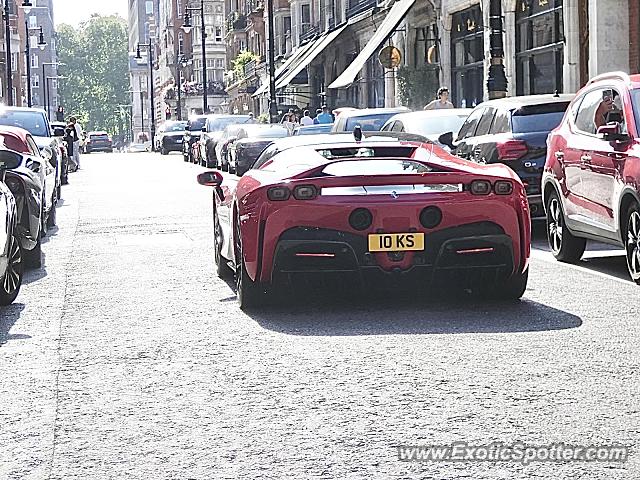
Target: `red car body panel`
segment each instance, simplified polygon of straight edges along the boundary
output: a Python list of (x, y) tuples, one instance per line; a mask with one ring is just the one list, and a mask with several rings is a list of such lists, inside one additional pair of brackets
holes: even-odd
[(9, 149), (20, 153), (27, 154), (31, 153), (27, 144), (27, 137), (31, 134), (26, 130), (18, 127), (4, 126), (0, 126), (0, 136), (3, 138), (5, 146)]
[[(530, 218), (525, 189), (515, 173), (503, 164), (481, 165), (458, 158), (431, 144), (404, 143), (394, 142), (394, 146), (406, 146), (416, 148), (411, 159), (441, 170), (418, 174), (331, 176), (319, 176), (319, 172), (330, 164), (353, 160), (355, 158), (327, 159), (304, 147), (291, 149), (285, 159), (280, 153), (256, 170), (251, 170), (237, 181), (223, 182), (222, 187), (223, 199), (214, 193), (217, 210), (228, 209), (231, 218), (239, 218), (239, 228), (233, 226), (231, 236), (241, 236), (243, 257), (248, 275), (254, 280), (269, 282), (273, 279), (276, 251), (283, 232), (299, 227), (337, 231), (358, 237), (364, 241), (370, 233), (424, 232), (430, 235), (459, 225), (489, 221), (499, 226), (512, 241), (514, 273), (522, 273), (527, 270), (530, 253)], [(468, 184), (474, 180), (509, 180), (513, 185), (513, 193), (509, 195), (475, 195), (468, 191), (419, 193), (406, 193), (394, 198), (388, 194), (346, 195), (319, 194), (314, 200), (297, 200), (292, 196), (288, 201), (269, 201), (266, 191), (271, 187), (285, 185), (292, 189), (297, 185), (315, 185), (320, 192), (322, 188), (419, 185), (432, 184)], [(392, 261), (386, 253), (372, 253), (378, 268), (386, 272), (411, 269), (415, 254), (407, 251), (401, 261)], [(374, 222), (364, 232), (353, 229), (349, 223), (349, 212), (359, 207), (365, 207), (373, 213)], [(442, 211), (442, 221), (436, 228), (426, 229), (420, 224), (419, 217), (421, 210), (427, 205), (437, 205)], [(354, 148), (354, 143), (330, 147)]]

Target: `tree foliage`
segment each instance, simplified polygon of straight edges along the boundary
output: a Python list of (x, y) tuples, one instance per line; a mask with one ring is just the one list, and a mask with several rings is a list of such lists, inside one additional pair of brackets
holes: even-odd
[(117, 133), (119, 118), (116, 105), (129, 103), (128, 48), (128, 34), (125, 20), (117, 16), (103, 16), (93, 15), (91, 19), (81, 24), (76, 28), (70, 25), (61, 25), (57, 31), (58, 60), (66, 65), (58, 68), (60, 74), (66, 78), (61, 81), (59, 90), (61, 103), (65, 108), (66, 116), (75, 115), (88, 131), (96, 129)]
[(240, 52), (237, 56), (232, 62), (233, 69), (236, 76), (240, 78), (244, 76), (244, 66), (251, 62), (258, 59), (259, 57), (258, 55), (250, 51), (245, 50)]
[(437, 90), (439, 87), (439, 80), (438, 69), (433, 67), (425, 67), (421, 68), (409, 67), (400, 67), (397, 72), (398, 86), (399, 96), (403, 104), (412, 109), (421, 109), (428, 103), (435, 99)]

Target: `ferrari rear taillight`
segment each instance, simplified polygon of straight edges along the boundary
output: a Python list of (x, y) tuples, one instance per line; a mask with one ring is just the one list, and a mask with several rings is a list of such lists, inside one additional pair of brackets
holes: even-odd
[(269, 200), (274, 201), (285, 201), (289, 199), (291, 194), (290, 190), (286, 187), (272, 187), (267, 192), (267, 196)]
[(499, 195), (510, 195), (513, 191), (513, 186), (511, 182), (509, 181), (496, 181), (494, 185), (494, 192)]
[(298, 200), (308, 200), (316, 198), (318, 193), (316, 187), (312, 185), (301, 185), (294, 188), (293, 193), (294, 198)]
[(487, 195), (491, 193), (492, 187), (490, 182), (485, 180), (475, 180), (471, 182), (470, 187), (471, 194), (478, 195)]
[(496, 146), (498, 153), (499, 160), (502, 161), (518, 160), (524, 156), (528, 153), (528, 146), (524, 141), (520, 140), (507, 140), (503, 142), (499, 142)]

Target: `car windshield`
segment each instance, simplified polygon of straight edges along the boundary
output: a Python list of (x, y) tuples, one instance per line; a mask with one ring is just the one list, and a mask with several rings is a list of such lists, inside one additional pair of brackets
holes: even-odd
[(467, 114), (459, 116), (432, 116), (424, 118), (407, 118), (408, 122), (405, 122), (405, 130), (422, 135), (432, 135), (441, 134), (445, 132), (458, 132), (467, 117)]
[(254, 128), (247, 128), (246, 131), (248, 138), (280, 138), (288, 136), (288, 131), (285, 127), (275, 126), (263, 127), (257, 126)]
[(359, 125), (363, 131), (379, 131), (386, 122), (388, 120), (398, 112), (393, 112), (391, 113), (380, 113), (362, 116), (355, 116), (346, 120), (346, 130), (350, 131), (354, 129), (356, 125)]
[(636, 122), (636, 125), (640, 125), (640, 89), (635, 89), (630, 91), (633, 110)]
[(108, 134), (104, 133), (99, 133), (97, 134), (91, 134), (90, 137), (92, 139), (108, 139)]
[(43, 114), (36, 110), (0, 110), (0, 125), (13, 126), (22, 128), (26, 130), (34, 136), (45, 137), (49, 136), (45, 118)]
[(186, 122), (174, 122), (176, 123), (171, 123), (166, 125), (165, 131), (168, 132), (175, 132), (184, 131), (186, 127)]
[(189, 130), (192, 131), (201, 131), (203, 126), (204, 126), (206, 121), (206, 117), (200, 117), (192, 119), (189, 122)]
[(558, 126), (561, 122), (565, 112), (568, 106), (568, 102), (556, 102), (556, 103), (526, 106), (522, 107), (512, 113), (512, 129), (513, 133), (549, 132)]
[(249, 116), (231, 116), (229, 117), (221, 117), (213, 119), (209, 121), (208, 130), (212, 132), (223, 131), (228, 125), (244, 123), (249, 119)]

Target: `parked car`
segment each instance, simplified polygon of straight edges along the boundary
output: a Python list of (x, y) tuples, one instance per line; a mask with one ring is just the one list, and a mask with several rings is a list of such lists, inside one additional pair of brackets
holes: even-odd
[(18, 210), (18, 224), (16, 232), (19, 239), (26, 265), (31, 267), (38, 268), (42, 265), (41, 238), (46, 235), (47, 229), (55, 226), (56, 220), (57, 191), (55, 187), (55, 171), (48, 160), (42, 156), (31, 134), (25, 130), (20, 128), (2, 126), (0, 130), (0, 138), (4, 147), (20, 155), (21, 161), (18, 167), (5, 171), (5, 182), (14, 195)]
[(22, 163), (22, 156), (3, 148), (0, 152), (0, 173), (2, 177), (0, 183), (0, 208), (4, 212), (0, 217), (0, 305), (9, 305), (16, 299), (22, 284), (23, 274), (23, 265), (22, 252), (16, 230), (18, 221), (17, 208), (14, 196), (11, 191), (4, 182), (5, 178), (3, 174), (7, 169), (15, 169)]
[(625, 248), (629, 274), (635, 283), (640, 284), (640, 152), (640, 135), (638, 117), (640, 110), (640, 75), (629, 76), (618, 71), (595, 77), (576, 95), (561, 123), (549, 136), (548, 149), (542, 182), (548, 237), (551, 251), (557, 260), (575, 263), (583, 256), (587, 238)]
[(216, 158), (218, 161), (218, 167), (224, 171), (228, 171), (229, 169), (228, 148), (231, 143), (236, 140), (239, 132), (243, 128), (244, 124), (233, 124), (226, 126), (223, 132), (215, 147), (216, 153)]
[(199, 154), (199, 149), (196, 153), (196, 142), (199, 141), (207, 117), (203, 115), (200, 115), (189, 118), (185, 131), (182, 148), (183, 156), (185, 162), (189, 161), (190, 162), (195, 163), (197, 159), (195, 158), (194, 153)]
[(289, 130), (284, 126), (280, 124), (256, 124), (254, 125), (247, 125), (240, 129), (235, 140), (228, 145), (228, 151), (227, 155), (229, 163), (228, 169), (230, 173), (236, 173), (240, 175), (249, 170), (259, 155), (273, 140), (289, 136)]
[(388, 120), (380, 131), (403, 132), (408, 132), (422, 135), (434, 142), (439, 142), (439, 136), (447, 132), (457, 132), (473, 109), (444, 109), (403, 113), (395, 115)]
[(214, 168), (218, 168), (218, 159), (216, 155), (216, 144), (222, 137), (224, 130), (228, 125), (235, 124), (242, 124), (248, 122), (252, 118), (248, 115), (217, 115), (209, 115), (203, 128), (203, 132), (199, 141), (200, 152), (199, 153), (202, 165)]
[(14, 107), (0, 106), (0, 125), (11, 126), (22, 128), (28, 131), (31, 135), (42, 155), (54, 169), (55, 187), (57, 198), (61, 198), (62, 172), (60, 154), (60, 145), (63, 141), (64, 133), (64, 129), (57, 128), (53, 129), (44, 110), (36, 108)]
[(187, 122), (185, 121), (168, 121), (162, 125), (156, 135), (155, 143), (155, 147), (163, 156), (173, 151), (182, 152), (182, 144), (186, 130)]
[[(69, 160), (67, 144), (61, 136), (57, 136), (57, 138), (62, 138), (58, 145), (60, 155), (61, 175), (61, 184), (65, 186), (68, 182), (69, 166)], [(54, 132), (54, 134), (63, 132), (66, 128), (67, 124), (64, 122), (51, 121), (51, 126)]]
[(112, 138), (107, 132), (103, 131), (92, 131), (87, 134), (87, 138), (84, 149), (84, 153), (88, 154), (94, 152), (103, 152), (112, 153), (113, 149)]
[(425, 286), (431, 281), (476, 290), (482, 294), (509, 299), (519, 299), (527, 285), (530, 244), (530, 220), (524, 186), (512, 170), (502, 165), (480, 165), (460, 159), (433, 145), (414, 142), (354, 140), (353, 135), (349, 142), (296, 147), (281, 152), (239, 178), (208, 170), (197, 177), (200, 184), (213, 187), (214, 231), (214, 251), (218, 275), (224, 276), (235, 270), (238, 299), (242, 309), (258, 306), (265, 300), (265, 290), (281, 281), (295, 282), (299, 275), (339, 273), (342, 278), (352, 272), (355, 289), (358, 280), (370, 274), (392, 276), (404, 273), (416, 276), (416, 281)]
[(303, 126), (299, 126), (294, 129), (293, 134), (294, 136), (303, 135), (315, 135), (327, 133), (331, 132), (332, 128), (333, 128), (333, 124), (313, 124), (315, 125)]
[(573, 95), (563, 95), (543, 95), (519, 96), (484, 102), (475, 108), (457, 133), (457, 139), (453, 141), (453, 132), (448, 132), (440, 137), (440, 142), (450, 147), (455, 154), (463, 158), (480, 163), (504, 163), (513, 169), (522, 180), (526, 188), (532, 217), (544, 218), (541, 190), (541, 179), (546, 156), (548, 134), (560, 123)]
[(332, 128), (332, 132), (352, 132), (358, 124), (363, 131), (379, 131), (390, 118), (397, 114), (411, 111), (405, 107), (397, 107), (395, 108), (379, 108), (346, 110), (342, 112), (336, 118)]

